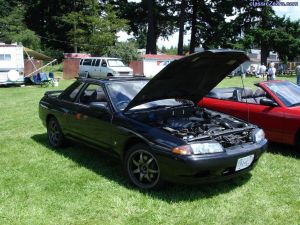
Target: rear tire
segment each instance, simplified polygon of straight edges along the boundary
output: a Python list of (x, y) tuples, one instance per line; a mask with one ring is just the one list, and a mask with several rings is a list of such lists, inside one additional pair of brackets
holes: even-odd
[(65, 146), (66, 142), (65, 138), (62, 132), (59, 124), (57, 120), (53, 117), (52, 117), (48, 120), (47, 125), (47, 130), (48, 140), (51, 146), (57, 148)]
[(144, 144), (136, 144), (127, 151), (125, 155), (124, 162), (124, 169), (126, 174), (131, 182), (136, 186), (141, 189), (147, 190), (154, 189), (161, 187), (162, 183), (160, 176), (160, 169), (155, 154), (152, 153), (150, 147)]

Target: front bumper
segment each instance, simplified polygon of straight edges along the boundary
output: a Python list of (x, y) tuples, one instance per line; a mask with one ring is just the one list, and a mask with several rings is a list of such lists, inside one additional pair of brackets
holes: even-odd
[[(224, 153), (219, 153), (207, 155), (195, 155), (191, 156), (175, 155), (171, 153), (166, 155), (157, 153), (158, 161), (160, 166), (162, 179), (169, 181), (190, 184), (195, 183), (212, 182), (226, 180), (242, 174), (249, 171), (254, 168), (261, 155), (266, 151), (267, 145), (267, 139), (259, 143), (251, 143), (227, 148)], [(237, 171), (235, 171), (238, 159), (245, 157), (254, 153), (254, 159), (250, 166), (244, 169)]]
[(19, 80), (15, 81), (0, 81), (0, 85), (15, 85), (24, 84), (24, 80)]

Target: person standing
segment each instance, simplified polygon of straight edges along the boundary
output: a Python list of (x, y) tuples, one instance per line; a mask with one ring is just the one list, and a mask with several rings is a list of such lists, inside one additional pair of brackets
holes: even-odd
[(274, 64), (273, 62), (271, 63), (270, 64), (267, 74), (267, 80), (275, 80), (276, 78), (276, 69)]
[(260, 74), (264, 80), (266, 69), (266, 67), (263, 63), (260, 67)]
[(295, 70), (297, 78), (297, 85), (300, 85), (300, 64), (297, 66), (296, 66)]

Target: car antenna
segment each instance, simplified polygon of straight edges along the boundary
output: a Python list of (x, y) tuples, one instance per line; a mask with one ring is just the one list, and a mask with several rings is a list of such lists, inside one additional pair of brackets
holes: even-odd
[[(249, 120), (249, 107), (247, 98), (244, 100), (246, 100), (247, 110), (247, 122), (251, 122)], [(245, 91), (245, 87), (244, 83), (243, 76), (241, 76), (242, 86), (243, 84), (243, 90), (245, 94), (246, 92)]]

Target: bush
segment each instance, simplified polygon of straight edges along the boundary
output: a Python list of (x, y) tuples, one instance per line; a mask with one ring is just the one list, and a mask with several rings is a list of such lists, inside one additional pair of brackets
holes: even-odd
[(105, 56), (109, 57), (113, 57), (120, 58), (126, 63), (128, 64), (130, 61), (137, 60), (139, 57), (138, 50), (133, 43), (127, 42), (118, 42), (113, 46), (111, 46), (107, 48)]

